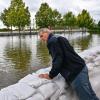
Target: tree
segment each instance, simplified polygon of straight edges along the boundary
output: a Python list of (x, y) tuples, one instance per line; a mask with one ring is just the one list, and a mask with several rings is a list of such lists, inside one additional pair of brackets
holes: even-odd
[(100, 27), (100, 20), (98, 23), (98, 27)]
[(63, 17), (63, 20), (64, 26), (68, 26), (66, 27), (71, 28), (76, 25), (76, 20), (75, 15), (71, 12), (66, 13)]
[(52, 18), (53, 26), (54, 28), (58, 28), (61, 27), (62, 23), (61, 25), (61, 14), (56, 10), (58, 9), (56, 9), (52, 11), (53, 15), (52, 13)]
[(1, 12), (0, 19), (3, 23), (5, 26), (9, 27), (9, 23), (7, 19), (8, 15), (8, 10), (6, 9), (5, 8), (2, 14)]
[(36, 13), (35, 17), (36, 21), (36, 25), (40, 28), (45, 27), (50, 27), (54, 28), (57, 27), (55, 28), (59, 27), (59, 26), (61, 22), (61, 15), (56, 9), (54, 10), (51, 9), (47, 3), (42, 3), (40, 9), (39, 7), (39, 11)]
[(97, 25), (97, 26), (100, 32), (100, 20)]
[(79, 14), (78, 14), (77, 18), (77, 22), (78, 26), (82, 28), (83, 29), (84, 28), (88, 28), (88, 29), (92, 27), (93, 27), (94, 23), (94, 22), (89, 13), (90, 12), (86, 12), (88, 11), (83, 9), (81, 13)]
[(36, 22), (36, 24), (39, 28), (51, 26), (53, 25), (52, 18), (52, 10), (47, 3), (42, 3), (40, 9), (39, 7), (39, 11), (37, 12), (35, 16)]
[(22, 0), (12, 0), (11, 3), (11, 7), (10, 5), (11, 11), (13, 14), (14, 12), (13, 16), (14, 14), (13, 19), (13, 26), (20, 28), (19, 29), (19, 33), (20, 31), (20, 29), (26, 26), (25, 25), (27, 25), (27, 26), (30, 25), (30, 14), (28, 8), (29, 7), (25, 7), (25, 2), (24, 4)]
[[(5, 8), (5, 11), (8, 13), (3, 12), (2, 15), (2, 19), (4, 19), (3, 23), (6, 25), (6, 27), (8, 23), (8, 26), (10, 26), (13, 27), (11, 26), (18, 27), (20, 33), (21, 28), (25, 27), (27, 24), (27, 26), (30, 25), (30, 13), (28, 9), (28, 7), (25, 7), (25, 3), (21, 0), (12, 0), (10, 6), (7, 10), (7, 12)], [(7, 21), (7, 24), (5, 24), (6, 23)]]

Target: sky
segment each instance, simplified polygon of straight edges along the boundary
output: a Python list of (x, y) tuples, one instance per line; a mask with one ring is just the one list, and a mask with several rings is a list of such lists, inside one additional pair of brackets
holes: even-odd
[[(31, 14), (31, 20), (33, 24), (33, 22), (34, 16), (39, 9), (42, 2), (43, 3), (45, 2), (48, 3), (49, 5), (52, 9), (56, 9), (63, 15), (69, 11), (72, 11), (74, 15), (75, 13), (76, 17), (83, 9), (85, 9), (89, 12), (93, 19), (97, 22), (100, 20), (100, 0), (23, 0), (24, 3), (25, 1), (25, 5), (29, 7), (29, 10)], [(6, 7), (7, 9), (10, 5), (11, 0), (0, 0), (0, 14)], [(0, 28), (4, 27), (3, 23), (0, 21)]]

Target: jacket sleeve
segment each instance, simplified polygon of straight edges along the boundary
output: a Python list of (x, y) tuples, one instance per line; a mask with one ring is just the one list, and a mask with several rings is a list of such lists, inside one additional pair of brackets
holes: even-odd
[(61, 49), (58, 41), (56, 40), (55, 40), (51, 42), (49, 48), (48, 48), (50, 53), (52, 57), (52, 67), (50, 73), (49, 71), (49, 76), (50, 78), (54, 78), (56, 76), (60, 73), (63, 62), (63, 53)]

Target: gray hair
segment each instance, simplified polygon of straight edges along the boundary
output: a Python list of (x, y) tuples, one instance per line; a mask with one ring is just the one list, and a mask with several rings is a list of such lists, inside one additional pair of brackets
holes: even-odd
[(46, 33), (50, 34), (51, 32), (52, 31), (47, 28), (42, 28), (39, 30), (39, 34), (42, 33)]

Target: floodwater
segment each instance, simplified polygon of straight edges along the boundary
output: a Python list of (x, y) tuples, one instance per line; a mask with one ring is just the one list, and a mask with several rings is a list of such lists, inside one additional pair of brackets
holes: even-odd
[[(4, 37), (0, 37), (0, 89), (4, 87), (8, 86), (17, 82), (18, 82), (18, 80), (22, 78), (26, 75), (30, 73), (34, 72), (39, 69), (41, 68), (48, 67), (51, 63), (51, 58), (46, 47), (46, 43), (42, 42), (37, 35), (27, 35), (25, 36), (14, 36)], [(98, 34), (92, 34), (86, 33), (77, 32), (73, 33), (64, 33), (58, 34), (67, 38), (73, 47), (74, 47), (77, 53), (82, 52), (82, 51), (92, 47), (99, 46), (100, 44), (100, 35)]]

